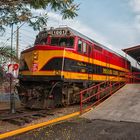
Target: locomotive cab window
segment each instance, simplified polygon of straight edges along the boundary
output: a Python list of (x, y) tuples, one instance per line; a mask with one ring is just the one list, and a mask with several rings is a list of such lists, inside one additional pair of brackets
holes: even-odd
[(39, 45), (43, 45), (47, 44), (47, 38), (42, 38), (44, 39), (40, 38), (42, 39), (36, 39), (35, 44), (36, 45), (41, 44)]
[(59, 43), (59, 38), (52, 38), (51, 41), (51, 45), (53, 46), (57, 46)]
[(87, 45), (84, 41), (83, 43), (83, 53), (86, 54), (87, 54)]
[(67, 38), (65, 37), (60, 38), (52, 37), (51, 40), (51, 45), (54, 46), (58, 46), (62, 47), (73, 48), (74, 44), (74, 38), (72, 37)]
[(78, 40), (77, 52), (78, 51), (80, 53), (84, 53), (82, 54), (89, 55), (90, 53), (88, 52), (92, 51), (88, 48), (90, 48), (88, 44), (87, 43), (80, 40)]
[(78, 50), (76, 51), (81, 52), (82, 52), (82, 41), (80, 39), (78, 42)]
[(47, 44), (47, 38), (43, 39), (40, 41), (41, 46), (42, 45), (43, 45)]
[(87, 44), (86, 47), (87, 48), (86, 53), (88, 56), (91, 54), (92, 47), (91, 46)]

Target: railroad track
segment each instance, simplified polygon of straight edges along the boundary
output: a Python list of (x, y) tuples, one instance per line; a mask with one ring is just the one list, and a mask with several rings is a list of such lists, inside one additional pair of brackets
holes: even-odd
[(55, 118), (56, 117), (62, 114), (66, 115), (67, 114), (77, 111), (79, 111), (79, 105), (70, 105), (70, 106), (58, 108), (43, 110), (34, 110), (23, 108), (21, 108), (17, 109), (15, 114), (13, 114), (9, 113), (9, 110), (4, 110), (0, 111), (0, 121), (4, 121), (18, 126), (22, 126), (33, 122), (35, 120), (48, 117), (48, 118), (51, 117)]
[(52, 115), (53, 117), (54, 113), (54, 110), (53, 113), (49, 110), (44, 110), (34, 111), (27, 109), (20, 109), (22, 110), (17, 110), (15, 114), (8, 113), (10, 112), (6, 110), (0, 111), (0, 121), (5, 121), (15, 125), (21, 126), (26, 124), (29, 123), (30, 123), (34, 120), (39, 119), (43, 117), (47, 117), (49, 114), (49, 116)]
[[(9, 113), (9, 110), (0, 110), (0, 121), (5, 121), (15, 125), (22, 126), (29, 123), (33, 122), (35, 120), (40, 119), (44, 117), (50, 116), (54, 116), (55, 117), (57, 111), (61, 110), (59, 109), (63, 109), (65, 108), (67, 110), (72, 107), (73, 109), (77, 106), (78, 108), (76, 111), (80, 111), (79, 110), (79, 105), (70, 105), (71, 106), (60, 108), (55, 108), (48, 110), (50, 109), (42, 110), (34, 110), (23, 108), (21, 108), (17, 109), (15, 114), (13, 114)], [(87, 105), (85, 102), (84, 107), (90, 106), (90, 104), (92, 105), (93, 100), (92, 102), (88, 102)], [(68, 110), (66, 114), (68, 113), (72, 113), (69, 111)], [(104, 101), (107, 97), (108, 99), (108, 95), (105, 99), (104, 97)], [(62, 112), (63, 114), (63, 111)]]

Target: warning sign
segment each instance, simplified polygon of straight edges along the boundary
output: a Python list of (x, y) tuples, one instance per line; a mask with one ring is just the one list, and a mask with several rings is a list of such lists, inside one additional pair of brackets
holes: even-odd
[(8, 74), (12, 74), (13, 77), (17, 78), (18, 76), (19, 68), (19, 64), (15, 63), (17, 64), (9, 64), (8, 67)]

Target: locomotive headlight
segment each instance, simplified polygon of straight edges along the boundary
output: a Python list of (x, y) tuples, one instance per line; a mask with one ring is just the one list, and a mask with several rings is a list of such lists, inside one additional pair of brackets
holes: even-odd
[(38, 54), (38, 52), (36, 51), (32, 54), (35, 56), (39, 55)]
[(34, 56), (34, 60), (38, 60), (38, 56)]
[(37, 52), (34, 52), (34, 55), (37, 55)]
[(55, 73), (55, 75), (60, 75), (62, 73), (58, 70), (56, 70)]
[(34, 52), (33, 54), (33, 58), (34, 60), (38, 60), (38, 52)]

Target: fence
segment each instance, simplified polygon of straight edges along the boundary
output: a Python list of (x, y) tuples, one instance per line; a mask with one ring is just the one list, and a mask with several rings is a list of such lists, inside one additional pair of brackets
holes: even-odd
[(91, 87), (81, 91), (80, 94), (80, 112), (83, 113), (85, 109), (86, 110), (89, 109), (95, 105), (99, 104), (101, 101), (105, 99), (119, 89), (126, 84), (124, 83), (126, 82), (116, 82), (110, 81), (107, 81), (103, 82), (99, 84), (95, 85)]
[(127, 79), (127, 83), (132, 83), (130, 84), (135, 83), (140, 83), (140, 72), (130, 72), (132, 73), (127, 73), (126, 76), (128, 80)]

